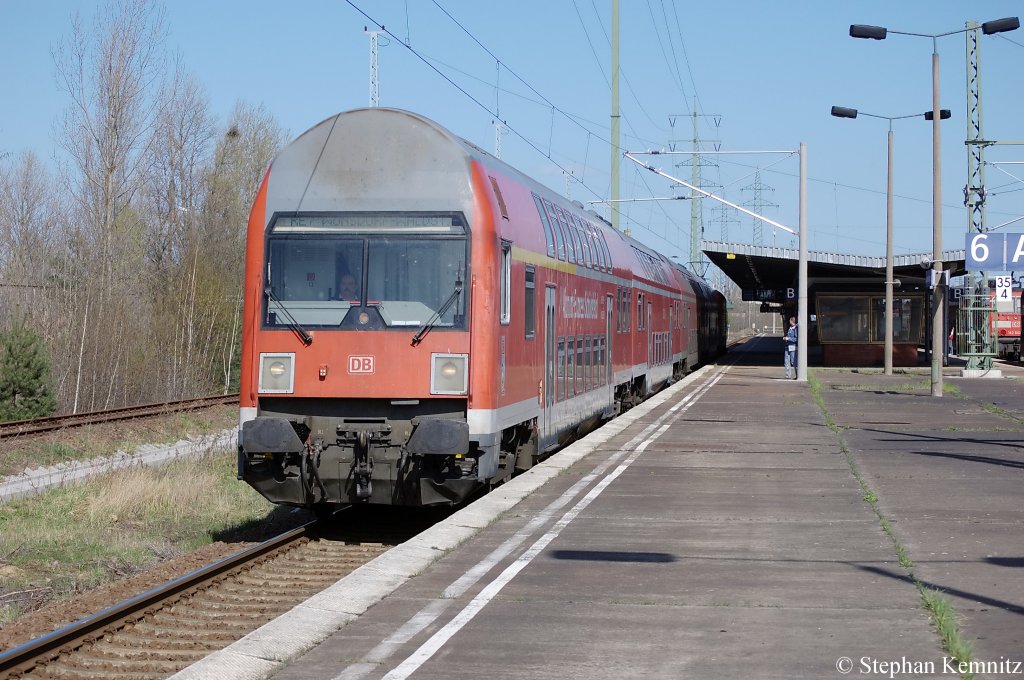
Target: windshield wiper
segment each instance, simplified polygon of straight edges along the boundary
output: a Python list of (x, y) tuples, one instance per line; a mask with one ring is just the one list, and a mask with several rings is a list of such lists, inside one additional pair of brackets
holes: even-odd
[(411, 345), (416, 347), (455, 302), (459, 299), (463, 286), (462, 278), (456, 278), (454, 291), (440, 309), (434, 313), (412, 338)]
[(279, 309), (284, 315), (288, 323), (288, 327), (300, 338), (304, 345), (309, 346), (313, 341), (312, 335), (303, 328), (295, 319), (288, 310), (284, 303), (279, 299), (268, 284), (264, 287), (264, 292), (270, 300), (274, 301), (279, 305)]

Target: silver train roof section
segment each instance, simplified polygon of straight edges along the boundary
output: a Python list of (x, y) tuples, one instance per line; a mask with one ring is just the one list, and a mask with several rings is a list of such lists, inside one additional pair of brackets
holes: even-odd
[(467, 219), (471, 219), (472, 193), (470, 164), (473, 152), (460, 139), (432, 121), (407, 111), (377, 108), (349, 111), (327, 118), (285, 146), (271, 164), (267, 195), (267, 220), (276, 212), (420, 211), (463, 211)]

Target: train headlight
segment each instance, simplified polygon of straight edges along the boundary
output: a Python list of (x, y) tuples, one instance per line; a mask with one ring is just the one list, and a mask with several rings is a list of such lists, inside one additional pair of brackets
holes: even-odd
[(294, 353), (260, 353), (260, 368), (258, 392), (263, 394), (282, 393), (292, 393), (294, 389)]
[(431, 354), (431, 394), (465, 395), (468, 390), (468, 354)]

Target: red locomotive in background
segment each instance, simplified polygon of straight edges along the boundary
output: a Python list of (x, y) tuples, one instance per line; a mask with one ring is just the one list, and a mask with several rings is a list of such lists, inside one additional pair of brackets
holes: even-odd
[(247, 240), (238, 475), (271, 501), (317, 509), (354, 502), (405, 505), (453, 504), (533, 463), (549, 451), (725, 350), (725, 299), (694, 275), (499, 160), (423, 117), (402, 110), (360, 109), (328, 118), (289, 144), (271, 164), (252, 208)]
[(997, 354), (1000, 358), (1019, 361), (1021, 357), (1021, 342), (1022, 336), (1021, 313), (1021, 292), (1019, 288), (1011, 291), (1011, 300), (1006, 305), (1007, 309), (1000, 310), (998, 303), (995, 318), (995, 335), (997, 339)]

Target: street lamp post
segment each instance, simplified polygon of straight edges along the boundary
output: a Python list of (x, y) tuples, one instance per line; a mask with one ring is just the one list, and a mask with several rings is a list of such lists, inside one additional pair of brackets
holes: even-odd
[[(893, 139), (892, 121), (922, 116), (927, 120), (933, 119), (933, 112), (929, 111), (922, 114), (914, 114), (894, 117), (872, 114), (845, 107), (833, 106), (830, 114), (835, 117), (854, 119), (859, 115), (889, 120), (887, 164), (887, 176), (886, 243), (885, 309), (884, 350), (884, 375), (893, 375), (893, 324), (894, 296), (893, 289), (896, 283), (894, 279), (893, 262)], [(943, 109), (940, 113), (940, 119), (948, 119), (952, 115), (949, 109)]]
[[(942, 251), (940, 125), (941, 120), (939, 98), (939, 58), (937, 50), (937, 38), (977, 29), (968, 28), (936, 34), (891, 31), (884, 27), (865, 25), (850, 25), (849, 36), (856, 38), (882, 40), (886, 38), (888, 33), (931, 38), (933, 42), (932, 64), (933, 162), (933, 252), (932, 261), (934, 286), (933, 290), (932, 331), (931, 393), (934, 398), (943, 395), (942, 372), (942, 351), (946, 337), (942, 315), (941, 296), (945, 294), (942, 285)], [(1014, 30), (1021, 24), (1016, 16), (983, 23), (980, 28), (987, 35)]]

